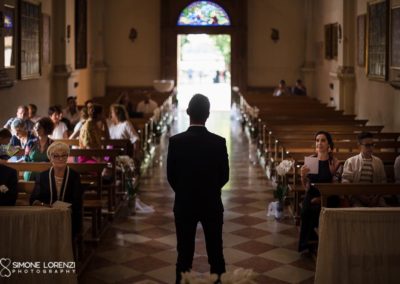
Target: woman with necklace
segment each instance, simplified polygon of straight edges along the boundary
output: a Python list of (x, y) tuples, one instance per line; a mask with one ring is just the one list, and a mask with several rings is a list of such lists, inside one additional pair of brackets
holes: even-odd
[[(25, 154), (25, 162), (49, 162), (49, 159), (47, 155), (47, 151), (49, 146), (53, 141), (47, 136), (52, 134), (54, 127), (54, 125), (50, 118), (45, 117), (40, 119), (35, 123), (34, 127), (34, 131), (37, 137), (37, 138), (31, 146), (26, 149)], [(28, 181), (36, 179), (37, 173), (33, 172), (24, 172), (24, 180)]]
[(59, 142), (53, 142), (48, 148), (47, 155), (52, 165), (50, 169), (39, 174), (36, 180), (35, 187), (30, 199), (30, 204), (40, 206), (51, 206), (58, 201), (62, 202), (63, 206), (70, 206), (72, 213), (72, 232), (74, 236), (81, 231), (82, 223), (82, 191), (79, 173), (68, 167), (67, 162), (69, 154), (69, 147), (65, 143)]
[[(309, 168), (305, 165), (302, 166), (301, 171), (301, 178), (302, 184), (306, 192), (303, 203), (301, 215), (301, 221), (299, 247), (299, 251), (301, 252), (308, 249), (312, 253), (315, 248), (316, 247), (310, 243), (317, 240), (317, 236), (314, 229), (318, 227), (319, 215), (321, 207), (320, 205), (321, 201), (320, 193), (317, 188), (311, 185), (313, 183), (329, 183), (333, 182), (335, 176), (341, 176), (338, 172), (340, 168), (340, 162), (335, 158), (333, 156), (334, 143), (330, 133), (323, 131), (318, 131), (315, 136), (315, 149), (316, 153), (312, 156), (318, 159), (318, 174), (311, 174)], [(340, 202), (339, 198), (334, 196), (328, 199), (328, 207), (338, 207)]]

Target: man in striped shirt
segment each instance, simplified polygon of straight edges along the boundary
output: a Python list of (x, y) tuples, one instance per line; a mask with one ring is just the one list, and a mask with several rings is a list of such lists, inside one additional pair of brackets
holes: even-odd
[[(367, 132), (363, 132), (358, 135), (358, 142), (360, 149), (360, 154), (352, 157), (346, 160), (343, 171), (342, 178), (343, 183), (386, 183), (386, 176), (383, 163), (381, 159), (373, 155), (374, 142), (372, 133)], [(360, 196), (353, 196), (351, 199), (355, 206), (381, 206), (386, 205), (382, 196), (366, 196), (362, 195)]]

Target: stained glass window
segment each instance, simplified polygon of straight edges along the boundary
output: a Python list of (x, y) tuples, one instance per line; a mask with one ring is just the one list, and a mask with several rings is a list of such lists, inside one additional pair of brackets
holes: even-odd
[(230, 25), (230, 21), (228, 15), (222, 7), (217, 4), (210, 1), (195, 1), (185, 8), (181, 13), (178, 20), (178, 26), (211, 26)]

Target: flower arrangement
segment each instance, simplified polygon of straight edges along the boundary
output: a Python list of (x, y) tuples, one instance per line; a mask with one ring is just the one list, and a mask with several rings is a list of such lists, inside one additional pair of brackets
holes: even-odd
[(0, 188), (0, 193), (5, 193), (9, 191), (9, 188), (5, 185), (1, 185)]
[(136, 193), (135, 189), (133, 186), (133, 181), (135, 177), (134, 175), (135, 171), (135, 167), (134, 160), (130, 157), (126, 155), (121, 155), (123, 156), (118, 156), (116, 159), (116, 165), (117, 169), (121, 171), (124, 174), (125, 178), (125, 185), (126, 191), (127, 191), (130, 198), (134, 197)]
[[(252, 269), (247, 269), (239, 268), (233, 271), (227, 272), (221, 275), (221, 284), (257, 284), (254, 280), (255, 274)], [(194, 272), (187, 272), (182, 274), (182, 278), (181, 283), (184, 284), (212, 284), (216, 282), (219, 277), (215, 274), (207, 275), (203, 276), (203, 277)]]
[(274, 196), (279, 202), (283, 203), (285, 197), (287, 193), (288, 189), (287, 179), (286, 174), (290, 171), (293, 166), (294, 162), (291, 160), (283, 160), (276, 168), (276, 172), (278, 176), (277, 179), (277, 186), (275, 191), (274, 192)]

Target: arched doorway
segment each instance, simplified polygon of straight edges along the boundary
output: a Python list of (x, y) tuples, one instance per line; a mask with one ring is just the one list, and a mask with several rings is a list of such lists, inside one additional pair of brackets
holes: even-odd
[(207, 34), (212, 35), (223, 34), (230, 35), (232, 48), (231, 51), (231, 78), (232, 86), (237, 86), (243, 89), (247, 86), (247, 66), (246, 62), (247, 52), (247, 33), (246, 24), (247, 18), (246, 1), (242, 0), (233, 1), (229, 0), (220, 0), (210, 1), (220, 6), (228, 14), (230, 21), (230, 25), (212, 25), (204, 26), (178, 25), (178, 20), (183, 10), (195, 1), (185, 0), (162, 0), (161, 6), (161, 78), (177, 80), (177, 37), (181, 34)]

